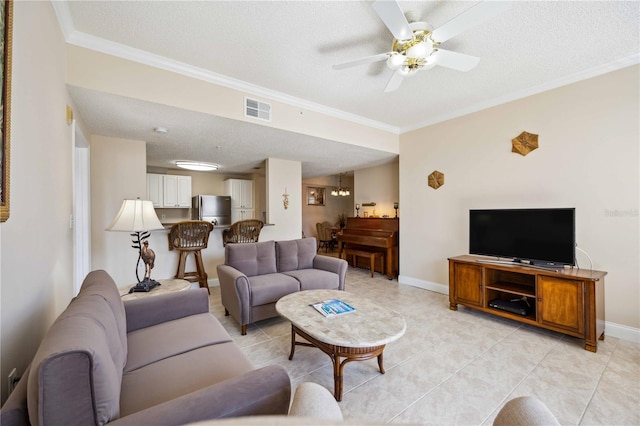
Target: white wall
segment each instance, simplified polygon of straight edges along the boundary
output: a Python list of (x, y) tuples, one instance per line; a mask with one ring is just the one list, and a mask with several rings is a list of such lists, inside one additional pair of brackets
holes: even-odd
[(11, 119), (10, 219), (1, 225), (1, 248), (0, 289), (1, 293), (0, 360), (0, 388), (2, 404), (7, 398), (6, 377), (14, 366), (21, 376), (34, 354), (44, 333), (58, 314), (66, 307), (73, 294), (73, 254), (72, 233), (69, 223), (72, 212), (72, 128), (65, 121), (66, 104), (72, 105), (67, 95), (65, 86), (66, 56), (64, 41), (50, 2), (14, 2)]
[[(347, 196), (334, 196), (330, 195), (331, 189), (338, 186), (339, 182), (339, 175), (328, 176), (312, 178), (303, 180), (301, 192), (302, 202), (302, 229), (307, 237), (317, 237), (316, 223), (327, 221), (334, 225), (338, 220), (338, 214), (345, 214), (347, 217), (355, 214), (353, 209), (354, 201), (354, 194), (353, 175), (342, 176), (342, 186), (350, 188), (351, 195)], [(308, 187), (320, 187), (325, 188), (325, 206), (312, 205), (308, 205), (307, 198), (307, 191)]]
[[(609, 272), (605, 280), (606, 321), (638, 329), (640, 325), (639, 258), (639, 157), (640, 153), (639, 66), (633, 66), (591, 79), (408, 133), (401, 136), (400, 165), (401, 220), (400, 259), (401, 281), (426, 284), (433, 283), (448, 287), (447, 257), (468, 253), (468, 210), (474, 208), (576, 207), (576, 233), (578, 246), (588, 252), (593, 260), (593, 268)], [(539, 148), (525, 157), (511, 152), (511, 140), (523, 131), (539, 134)], [(427, 177), (434, 169), (445, 173), (445, 184), (437, 190), (427, 187)], [(579, 253), (578, 258), (581, 267), (588, 267), (588, 260)]]
[[(397, 160), (388, 164), (354, 171), (354, 181), (355, 195), (354, 204), (361, 204), (360, 217), (364, 217), (364, 212), (367, 211), (370, 216), (374, 214), (381, 217), (384, 215), (391, 217), (395, 216), (394, 202), (399, 202), (399, 162)], [(362, 203), (376, 202), (376, 207), (363, 207)], [(400, 217), (400, 211), (402, 206), (399, 207), (398, 214)]]
[[(301, 170), (301, 162), (270, 158), (266, 162), (267, 216), (267, 222), (275, 225), (264, 227), (260, 235), (260, 241), (275, 240), (288, 240), (301, 238), (302, 228), (302, 212), (301, 205), (302, 201), (299, 189), (302, 185)], [(284, 209), (283, 198), (284, 191), (289, 194), (289, 201), (288, 208)]]
[[(132, 238), (127, 232), (112, 232), (106, 230), (117, 214), (124, 199), (146, 198), (146, 145), (144, 141), (130, 140), (93, 135), (90, 137), (91, 153), (91, 183), (92, 269), (103, 269), (110, 274), (118, 286), (124, 286), (136, 282), (135, 269), (138, 251), (130, 246)], [(149, 239), (150, 243), (153, 249), (153, 240)]]

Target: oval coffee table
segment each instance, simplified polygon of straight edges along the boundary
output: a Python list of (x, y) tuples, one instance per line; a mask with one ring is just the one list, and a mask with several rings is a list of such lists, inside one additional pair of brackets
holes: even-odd
[[(343, 369), (348, 362), (366, 360), (377, 357), (380, 371), (384, 375), (383, 360), (383, 351), (386, 344), (396, 340), (404, 334), (406, 327), (405, 319), (397, 312), (379, 305), (363, 297), (343, 291), (333, 290), (309, 290), (290, 294), (279, 299), (275, 307), (280, 315), (291, 322), (292, 327), (290, 361), (293, 357), (296, 345), (317, 347), (331, 357), (334, 370), (334, 395), (337, 401), (341, 401), (343, 388)], [(310, 305), (330, 299), (338, 299), (349, 304), (355, 308), (355, 312), (329, 317), (325, 317)], [(296, 341), (297, 334), (310, 343)]]

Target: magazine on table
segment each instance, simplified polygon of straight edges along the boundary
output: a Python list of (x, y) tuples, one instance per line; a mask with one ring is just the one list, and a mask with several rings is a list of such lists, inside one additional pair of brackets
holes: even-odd
[(350, 313), (355, 311), (355, 308), (347, 303), (338, 299), (330, 299), (325, 301), (319, 302), (311, 305), (319, 312), (326, 317), (331, 317), (344, 314)]

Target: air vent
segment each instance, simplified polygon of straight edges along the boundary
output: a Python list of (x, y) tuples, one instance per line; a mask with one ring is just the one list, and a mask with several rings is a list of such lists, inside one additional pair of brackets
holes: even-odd
[(271, 105), (269, 104), (245, 97), (245, 116), (259, 119), (267, 121), (271, 121)]

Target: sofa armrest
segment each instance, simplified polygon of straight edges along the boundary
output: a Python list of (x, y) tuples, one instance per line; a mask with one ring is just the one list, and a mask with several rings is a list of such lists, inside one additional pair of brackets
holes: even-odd
[(560, 424), (555, 417), (542, 401), (534, 397), (527, 396), (515, 398), (507, 402), (497, 415), (493, 423), (494, 426), (529, 425), (558, 425)]
[(314, 269), (319, 269), (335, 273), (339, 276), (339, 290), (344, 290), (345, 286), (345, 281), (348, 264), (346, 260), (327, 256), (316, 255), (313, 261), (313, 265)]
[(197, 314), (205, 313), (209, 312), (209, 300), (207, 290), (203, 288), (187, 290), (161, 295), (126, 301), (124, 303), (126, 316), (127, 332), (128, 332), (185, 317)]
[(270, 365), (218, 383), (205, 388), (116, 420), (109, 423), (111, 425), (178, 425), (212, 419), (221, 418), (270, 414), (287, 414), (289, 407), (291, 392), (291, 386), (289, 377), (284, 367), (276, 365)]
[(247, 276), (243, 273), (229, 265), (220, 264), (216, 266), (221, 293), (221, 300), (224, 307), (231, 315), (235, 319), (242, 325), (250, 323), (250, 300), (249, 281)]
[(343, 416), (340, 408), (334, 396), (324, 387), (312, 382), (303, 382), (296, 389), (289, 413), (290, 416), (304, 417), (316, 419), (339, 421), (343, 421)]

